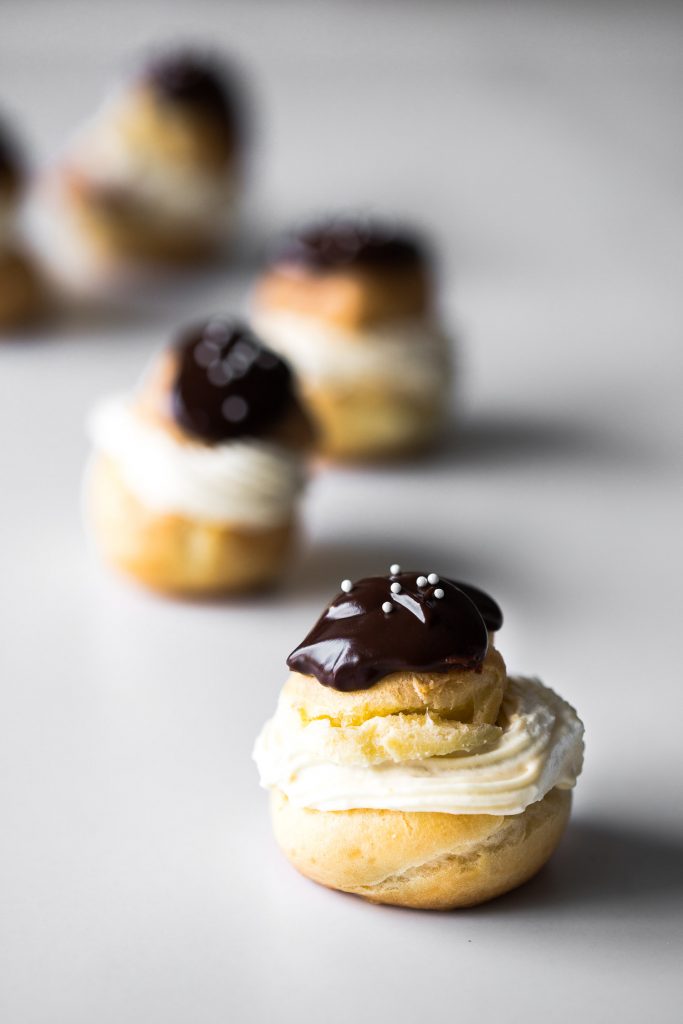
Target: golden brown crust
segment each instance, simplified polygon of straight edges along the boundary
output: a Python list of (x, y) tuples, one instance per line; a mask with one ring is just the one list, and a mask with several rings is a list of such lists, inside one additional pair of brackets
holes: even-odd
[(443, 425), (445, 416), (445, 400), (441, 393), (417, 397), (398, 390), (386, 381), (367, 381), (363, 386), (335, 387), (312, 386), (304, 381), (301, 385), (303, 398), (313, 420), (318, 439), (317, 448), (323, 457), (338, 461), (361, 461), (403, 458), (423, 450), (435, 441)]
[(253, 590), (272, 584), (282, 573), (295, 540), (295, 524), (291, 521), (282, 526), (269, 529), (250, 530), (235, 524), (218, 524), (195, 521), (176, 515), (158, 513), (145, 507), (125, 486), (115, 464), (101, 454), (94, 459), (86, 483), (87, 508), (93, 535), (106, 560), (117, 568), (153, 589), (173, 595), (206, 596)]
[(420, 673), (404, 671), (391, 674), (369, 689), (349, 692), (341, 692), (321, 684), (314, 677), (291, 673), (283, 688), (283, 698), (307, 721), (325, 717), (335, 724), (354, 726), (377, 716), (432, 712), (441, 718), (476, 724), (494, 724), (497, 720), (506, 684), (506, 668), (501, 654), (490, 644), (481, 671), (454, 670), (448, 673)]
[(40, 317), (46, 311), (47, 297), (45, 285), (33, 262), (20, 249), (13, 248), (0, 252), (0, 329), (17, 327), (28, 323)]
[(312, 317), (325, 323), (344, 328), (356, 329), (387, 320), (423, 316), (428, 312), (430, 301), (430, 287), (425, 271), (417, 269), (385, 271), (367, 270), (354, 270), (327, 272), (308, 271), (300, 266), (277, 266), (265, 274), (257, 286), (255, 298), (257, 307), (265, 313), (286, 312)]
[(191, 264), (204, 261), (216, 251), (219, 239), (209, 236), (203, 226), (195, 230), (186, 222), (180, 227), (174, 218), (163, 218), (128, 191), (109, 187), (93, 181), (74, 168), (63, 168), (59, 183), (61, 198), (73, 219), (73, 227), (105, 262), (125, 260), (174, 265)]
[(137, 391), (135, 398), (136, 413), (145, 421), (163, 429), (176, 439), (179, 443), (190, 443), (185, 432), (175, 422), (172, 416), (170, 397), (175, 381), (179, 362), (178, 353), (170, 346), (156, 353)]
[(358, 895), (373, 902), (425, 909), (450, 909), (475, 905), (505, 893), (531, 878), (546, 862), (558, 844), (567, 822), (571, 806), (571, 791), (555, 789), (517, 816), (465, 815), (367, 810), (324, 812), (294, 807), (281, 792), (275, 791), (271, 799), (271, 812), (277, 842), (291, 863), (304, 875), (323, 885)]

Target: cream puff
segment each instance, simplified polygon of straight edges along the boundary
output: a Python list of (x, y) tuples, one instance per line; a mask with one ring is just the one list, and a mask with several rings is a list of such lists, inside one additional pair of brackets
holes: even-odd
[(145, 266), (193, 263), (215, 253), (233, 233), (241, 182), (244, 148), (244, 122), (240, 83), (230, 69), (197, 52), (166, 52), (152, 58), (107, 99), (92, 121), (86, 125), (42, 185), (39, 200), (39, 230), (51, 262), (68, 264), (54, 268), (64, 274), (82, 272), (97, 280)]
[(215, 595), (259, 588), (276, 580), (283, 571), (295, 540), (298, 498), (304, 481), (303, 454), (311, 439), (310, 425), (297, 400), (293, 376), (285, 363), (263, 345), (251, 331), (237, 321), (213, 319), (185, 330), (175, 344), (157, 357), (137, 394), (108, 398), (96, 408), (89, 423), (94, 452), (86, 477), (86, 510), (95, 541), (108, 562), (153, 589), (177, 595)]
[(41, 276), (18, 234), (16, 221), (25, 186), (25, 174), (23, 164), (15, 146), (7, 132), (0, 123), (0, 330), (8, 330), (20, 327), (35, 319), (43, 311), (46, 297)]
[(262, 785), (270, 790), (273, 828), (282, 851), (299, 871), (321, 885), (359, 895), (373, 902), (428, 909), (448, 909), (477, 904), (509, 891), (532, 877), (550, 857), (564, 830), (570, 812), (571, 792), (583, 763), (583, 727), (573, 708), (537, 679), (510, 676), (492, 638), (503, 622), (498, 604), (477, 588), (430, 574), (403, 572), (394, 564), (389, 576), (342, 582), (341, 591), (287, 661), (291, 673), (283, 688), (275, 715), (262, 730), (254, 750)]
[(252, 322), (270, 346), (288, 358), (300, 377), (303, 394), (317, 427), (321, 452), (334, 459), (372, 459), (411, 454), (432, 441), (444, 422), (450, 392), (450, 346), (435, 314), (430, 265), (423, 243), (414, 235), (383, 222), (348, 217), (321, 221), (287, 236), (275, 247), (270, 261), (255, 290)]

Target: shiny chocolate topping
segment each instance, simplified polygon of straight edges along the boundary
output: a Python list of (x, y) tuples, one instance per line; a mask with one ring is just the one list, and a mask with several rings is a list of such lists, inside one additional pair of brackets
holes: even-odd
[(301, 266), (309, 270), (324, 272), (345, 269), (357, 269), (388, 271), (420, 269), (427, 259), (423, 243), (416, 235), (396, 225), (378, 220), (349, 217), (337, 217), (314, 223), (284, 236), (273, 246), (270, 264), (288, 264)]
[(404, 670), (420, 672), (446, 673), (454, 669), (479, 670), (488, 650), (488, 632), (496, 631), (502, 624), (502, 612), (494, 600), (477, 588), (430, 574), (402, 572), (394, 565), (390, 577), (372, 577), (353, 582), (344, 580), (341, 595), (335, 598), (303, 641), (286, 660), (292, 671), (313, 676), (322, 684), (341, 691), (367, 690), (390, 673)]
[(245, 436), (259, 437), (265, 435), (283, 419), (296, 403), (293, 376), (287, 364), (262, 344), (253, 332), (239, 321), (215, 318), (191, 327), (182, 334), (177, 343), (178, 367), (171, 393), (172, 412), (177, 423), (189, 433), (208, 443), (218, 443)]
[(237, 76), (214, 58), (186, 50), (161, 53), (151, 58), (143, 73), (143, 80), (153, 87), (157, 96), (164, 101), (198, 111), (211, 117), (231, 131), (239, 133), (242, 125), (241, 89)]

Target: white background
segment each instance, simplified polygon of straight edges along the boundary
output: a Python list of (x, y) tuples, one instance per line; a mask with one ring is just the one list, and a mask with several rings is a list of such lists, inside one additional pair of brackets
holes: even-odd
[[(46, 157), (93, 107), (122, 58), (142, 42), (191, 34), (237, 51), (251, 75), (259, 128), (245, 253), (239, 266), (181, 288), (140, 296), (128, 310), (74, 318), (47, 337), (0, 347), (0, 942), (2, 1020), (7, 1024), (75, 1024), (447, 1020), (674, 1022), (680, 1019), (683, 861), (680, 633), (682, 153), (680, 115), (682, 9), (673, 5), (278, 3), (59, 3), (3, 2), (0, 11), (0, 103), (16, 120), (36, 161)], [(284, 588), (264, 599), (203, 607), (158, 600), (106, 575), (87, 552), (79, 516), (79, 482), (86, 451), (83, 418), (96, 396), (132, 383), (151, 352), (188, 316), (243, 306), (257, 251), (268, 232), (307, 211), (352, 206), (407, 213), (432, 232), (441, 253), (443, 313), (461, 335), (457, 434), (433, 460), (404, 468), (333, 471), (315, 479), (305, 508), (309, 546)], [(444, 915), (375, 908), (299, 879), (275, 848), (249, 751), (285, 677), (284, 661), (343, 577), (382, 570), (394, 559), (411, 568), (452, 574), (491, 589), (507, 613), (499, 644), (512, 669), (540, 675), (579, 708), (587, 725), (587, 757), (570, 832), (551, 867), (525, 889), (477, 910)]]

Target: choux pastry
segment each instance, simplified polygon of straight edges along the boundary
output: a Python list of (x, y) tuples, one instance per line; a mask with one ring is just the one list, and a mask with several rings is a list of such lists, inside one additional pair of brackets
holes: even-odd
[(273, 582), (280, 576), (290, 555), (296, 532), (298, 498), (304, 481), (303, 455), (311, 440), (310, 425), (297, 400), (294, 380), (288, 366), (240, 322), (216, 318), (184, 330), (177, 342), (158, 357), (137, 393), (105, 399), (95, 410), (89, 422), (94, 451), (86, 477), (86, 510), (95, 541), (108, 562), (155, 590), (182, 595), (213, 595), (253, 589)]
[(287, 659), (292, 673), (283, 688), (275, 716), (263, 728), (254, 750), (262, 785), (269, 790), (275, 839), (297, 870), (320, 884), (377, 902), (425, 909), (448, 909), (474, 905), (509, 891), (532, 877), (550, 857), (567, 825), (572, 790), (583, 763), (583, 727), (572, 707), (536, 679), (509, 676), (492, 638), (503, 622), (497, 604), (479, 589), (435, 575), (403, 572), (394, 564), (388, 576), (347, 581), (304, 640)]
[(384, 223), (356, 218), (338, 218), (313, 224), (284, 238), (274, 249), (270, 262), (257, 285), (253, 302), (253, 322), (264, 339), (291, 362), (300, 377), (303, 394), (317, 427), (321, 453), (334, 459), (365, 460), (408, 455), (430, 443), (443, 425), (450, 393), (450, 344), (435, 314), (431, 270), (423, 243), (410, 233)]
[(170, 51), (155, 55), (109, 96), (92, 120), (86, 124), (42, 182), (36, 199), (38, 234), (55, 276), (68, 286), (105, 284), (128, 278), (142, 269), (196, 263), (216, 253), (233, 234), (242, 180), (245, 134), (241, 87), (234, 72), (211, 57), (188, 51)]

